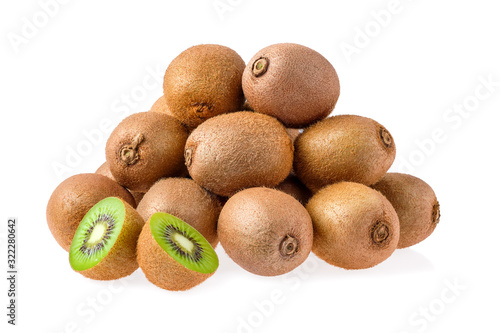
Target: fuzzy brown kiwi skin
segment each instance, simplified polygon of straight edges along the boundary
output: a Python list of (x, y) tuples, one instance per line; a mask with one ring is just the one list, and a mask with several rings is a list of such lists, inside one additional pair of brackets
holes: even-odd
[[(152, 106), (150, 110), (150, 112), (154, 112), (161, 113), (168, 115), (180, 121), (180, 120), (176, 118), (175, 114), (172, 113), (168, 108), (166, 104), (165, 97), (163, 94)], [(186, 126), (183, 123), (183, 126), (187, 129), (189, 134), (190, 133), (190, 129)], [(187, 174), (187, 170), (185, 170), (186, 176)]]
[(274, 276), (284, 274), (299, 266), (310, 255), (313, 239), (313, 231), (311, 219), (306, 210), (300, 203), (291, 196), (278, 190), (261, 187), (244, 189), (231, 197), (225, 204), (219, 217), (218, 232), (221, 244), (228, 255), (240, 266), (251, 273), (264, 276)]
[(150, 110), (151, 112), (155, 112), (162, 113), (175, 117), (170, 111), (167, 107), (164, 95), (163, 95), (157, 99), (157, 100), (152, 106)]
[(184, 165), (183, 152), (188, 133), (184, 126), (176, 119), (168, 115), (155, 112), (140, 112), (132, 115), (124, 119), (111, 134), (106, 144), (106, 159), (112, 174), (118, 183), (133, 191), (145, 193), (157, 180), (163, 177), (177, 176), (185, 171)]
[(271, 115), (277, 118), (288, 127), (297, 128), (305, 127), (328, 116), (334, 108), (340, 94), (340, 85), (336, 71), (329, 61), (316, 51), (301, 45), (290, 43), (282, 43), (269, 46), (261, 50), (250, 60), (245, 69), (242, 80), (244, 93), (249, 103), (255, 111)]
[(295, 141), (294, 170), (299, 179), (310, 189), (314, 192), (327, 185), (342, 181), (357, 182), (369, 186), (375, 183), (383, 177), (394, 161), (396, 153), (395, 142), (387, 129), (372, 119), (354, 115), (340, 115), (324, 119), (304, 130)]
[(145, 223), (143, 219), (133, 207), (126, 202), (122, 200), (125, 207), (125, 219), (120, 233), (113, 246), (105, 257), (95, 266), (85, 270), (77, 272), (88, 278), (96, 280), (113, 280), (125, 277), (133, 273), (139, 266), (136, 259), (137, 244), (138, 238)]
[(361, 184), (349, 182), (340, 182), (325, 187), (315, 194), (309, 201), (306, 207), (313, 221), (314, 233), (314, 242), (312, 251), (320, 258), (333, 265), (347, 269), (364, 269), (372, 267), (380, 263), (386, 259), (393, 253), (397, 246), (400, 234), (398, 217), (396, 212), (388, 200), (379, 192)]
[(245, 100), (241, 84), (241, 80), (245, 66), (243, 59), (233, 50), (225, 46), (210, 44), (205, 44), (192, 47), (184, 51), (171, 62), (165, 73), (163, 86), (166, 105), (172, 114), (190, 129), (194, 129), (205, 120), (220, 114), (240, 110)]
[(47, 205), (46, 215), (49, 228), (54, 237), (61, 247), (67, 251), (69, 251), (73, 237), (80, 222), (89, 209), (102, 199), (113, 196), (124, 200), (135, 208), (135, 201), (131, 194), (124, 188), (110, 179), (102, 175), (96, 174), (78, 174), (66, 179), (55, 189), (50, 198)]
[[(288, 128), (286, 130), (292, 142), (292, 145), (294, 145), (295, 141), (300, 134), (302, 133), (302, 129)], [(296, 174), (292, 166), (292, 169), (289, 176), (296, 176)]]
[(398, 173), (388, 173), (378, 182), (371, 187), (382, 193), (391, 203), (395, 209), (398, 215), (400, 223), (400, 236), (398, 248), (404, 248), (415, 245), (430, 236), (439, 222), (440, 216), (440, 207), (436, 196), (433, 190), (427, 183), (420, 179), (410, 175)]
[[(172, 113), (168, 108), (166, 104), (165, 97), (163, 94), (152, 106), (150, 110), (150, 112), (155, 112), (165, 114), (177, 119), (179, 122), (180, 120), (176, 118), (175, 114)], [(184, 124), (182, 125), (185, 127), (189, 134), (191, 130)], [(186, 174), (187, 176), (187, 170), (185, 170)]]
[(152, 235), (149, 222), (147, 222), (141, 232), (137, 245), (137, 260), (146, 277), (150, 282), (163, 289), (173, 291), (181, 291), (190, 289), (200, 284), (215, 273), (205, 274), (190, 270), (179, 263), (171, 256), (161, 248)]
[(293, 146), (284, 126), (274, 118), (263, 114), (246, 111), (242, 111), (222, 115), (209, 119), (193, 131), (186, 142), (184, 157), (190, 176), (201, 186), (218, 195), (228, 197), (242, 189), (250, 187), (263, 186), (272, 187), (277, 185), (287, 177), (292, 167), (293, 161)]
[[(107, 177), (116, 182), (116, 180), (113, 176), (110, 170), (108, 162), (104, 162), (94, 173), (99, 174)], [(139, 204), (143, 197), (145, 193), (134, 191), (129, 190), (127, 189), (134, 198), (137, 207), (138, 203)]]
[(146, 221), (156, 212), (163, 212), (168, 213), (177, 217), (189, 224), (204, 236), (214, 249), (218, 245), (217, 226), (217, 222), (222, 206), (220, 201), (217, 196), (207, 191), (190, 179), (184, 178), (164, 178), (155, 183), (145, 195), (143, 199), (136, 209)]
[(289, 136), (292, 141), (292, 145), (294, 143), (297, 138), (300, 134), (300, 129), (292, 128), (287, 128), (286, 130)]
[(281, 183), (274, 188), (290, 195), (300, 202), (302, 205), (306, 205), (306, 204), (312, 195), (311, 191), (304, 185), (300, 181), (295, 175), (290, 175)]

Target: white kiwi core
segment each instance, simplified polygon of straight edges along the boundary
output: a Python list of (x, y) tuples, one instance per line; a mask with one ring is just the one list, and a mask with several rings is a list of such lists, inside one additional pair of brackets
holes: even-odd
[(96, 224), (89, 237), (88, 242), (87, 242), (89, 246), (92, 246), (98, 243), (102, 240), (106, 233), (108, 228), (108, 224), (104, 222), (104, 223), (101, 222)]
[(180, 233), (175, 233), (173, 236), (173, 238), (177, 244), (187, 252), (191, 252), (194, 250), (195, 246), (192, 241), (191, 241)]

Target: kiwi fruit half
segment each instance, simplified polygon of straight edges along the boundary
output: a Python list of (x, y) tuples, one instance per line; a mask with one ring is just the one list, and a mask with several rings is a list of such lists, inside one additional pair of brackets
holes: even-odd
[(310, 199), (306, 207), (312, 219), (314, 230), (314, 241), (312, 251), (320, 258), (333, 265), (347, 269), (363, 269), (377, 265), (389, 257), (397, 247), (400, 231), (398, 217), (396, 212), (390, 203), (380, 192), (361, 184), (349, 182), (341, 182), (324, 187)]
[(112, 174), (118, 183), (133, 191), (145, 192), (161, 177), (177, 176), (185, 172), (183, 155), (184, 147), (188, 134), (184, 126), (176, 119), (165, 114), (154, 112), (140, 112), (125, 118), (112, 132), (106, 144), (106, 159)]
[(208, 120), (202, 124), (191, 133), (186, 143), (185, 152), (185, 160), (190, 176), (203, 187), (216, 194), (223, 196), (230, 196), (240, 189), (251, 187), (263, 186), (272, 187), (277, 185), (287, 177), (292, 167), (293, 161), (293, 146), (284, 126), (274, 118), (263, 114), (246, 111), (241, 111), (217, 116)]
[(282, 43), (269, 46), (256, 53), (247, 65), (244, 71), (242, 81), (244, 94), (252, 108), (256, 111), (276, 117), (288, 127), (299, 128), (308, 126), (312, 123), (328, 116), (334, 108), (340, 95), (340, 85), (336, 71), (329, 61), (316, 51), (301, 45), (290, 43)]
[(241, 81), (245, 64), (242, 58), (233, 50), (225, 46), (210, 44), (204, 44), (191, 47), (180, 54), (169, 65), (165, 73), (163, 86), (166, 105), (172, 114), (191, 130), (209, 118), (224, 113), (240, 110), (245, 100), (243, 93)]
[(275, 276), (289, 272), (304, 262), (310, 253), (313, 241), (313, 229), (311, 219), (306, 209), (295, 199), (291, 196), (278, 190), (260, 187), (243, 190), (235, 194), (226, 202), (219, 217), (218, 228), (219, 238), (222, 246), (230, 258), (247, 271), (261, 276)]
[(138, 237), (144, 225), (144, 220), (130, 205), (121, 199), (114, 197), (109, 197), (100, 201), (90, 209), (79, 224), (69, 250), (69, 258), (71, 266), (74, 270), (89, 278), (99, 280), (112, 280), (124, 277), (133, 273), (139, 267), (136, 259), (136, 250)]
[[(116, 182), (116, 180), (113, 176), (109, 167), (109, 163), (108, 162), (104, 162), (94, 173), (99, 174), (107, 177), (111, 179)], [(138, 205), (142, 199), (145, 193), (134, 191), (129, 190), (130, 193), (134, 198), (136, 205)]]
[(144, 227), (140, 235), (137, 247), (137, 260), (147, 279), (158, 287), (168, 290), (177, 291), (190, 289), (204, 281), (214, 273), (218, 267), (218, 257), (211, 245), (198, 231), (178, 218), (168, 213), (159, 212), (152, 215), (149, 221)]
[(52, 194), (47, 204), (46, 215), (48, 226), (52, 234), (61, 247), (67, 251), (69, 251), (75, 232), (87, 211), (102, 199), (113, 196), (118, 197), (124, 200), (135, 208), (135, 201), (131, 194), (124, 188), (109, 178), (99, 174), (78, 174), (68, 178), (58, 185)]
[(433, 232), (440, 220), (440, 205), (432, 188), (425, 182), (419, 178), (410, 175), (398, 173), (387, 173), (381, 180), (371, 187), (379, 191), (390, 201), (397, 213), (400, 223), (400, 235), (398, 248), (405, 248), (416, 244), (427, 238)]
[(369, 118), (353, 115), (340, 115), (322, 120), (308, 128), (295, 140), (294, 171), (301, 181), (314, 192), (326, 185), (342, 181), (357, 182), (369, 186), (375, 183), (383, 177), (395, 159), (396, 149), (394, 141), (388, 130), (377, 122)]
[(217, 222), (221, 208), (221, 203), (217, 196), (207, 191), (194, 182), (192, 179), (182, 178), (164, 178), (155, 183), (145, 195), (143, 199), (136, 209), (146, 221), (156, 212), (164, 212), (176, 216), (193, 227), (202, 234), (209, 243), (215, 248), (218, 243), (217, 230)]

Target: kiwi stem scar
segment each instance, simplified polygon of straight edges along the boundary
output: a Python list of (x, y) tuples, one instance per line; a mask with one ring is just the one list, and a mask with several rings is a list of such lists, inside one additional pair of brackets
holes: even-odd
[(380, 245), (386, 242), (388, 239), (390, 235), (390, 230), (386, 223), (378, 221), (372, 228), (371, 236), (372, 240), (376, 245)]
[(187, 167), (189, 168), (192, 163), (192, 157), (193, 149), (192, 147), (188, 147), (185, 151), (184, 154), (186, 168)]
[(269, 66), (269, 61), (267, 58), (263, 57), (261, 57), (254, 62), (252, 69), (253, 75), (256, 77), (258, 77), (264, 74), (267, 70)]
[(119, 152), (121, 160), (126, 164), (129, 165), (136, 163), (139, 158), (138, 149), (139, 144), (143, 143), (144, 138), (143, 134), (139, 133), (134, 138), (131, 143), (127, 144), (125, 144), (121, 147)]
[(209, 117), (213, 114), (214, 110), (214, 105), (210, 103), (202, 102), (193, 102), (195, 103), (191, 103), (191, 105), (194, 109), (195, 113), (196, 116), (201, 119), (205, 119)]
[(294, 237), (290, 235), (286, 235), (281, 242), (279, 251), (281, 255), (281, 256), (289, 258), (294, 256), (297, 253), (298, 249), (299, 242), (298, 242), (297, 238)]
[(380, 136), (382, 140), (384, 145), (388, 148), (389, 148), (392, 146), (393, 142), (392, 136), (390, 134), (385, 128), (381, 127), (380, 130)]
[(439, 223), (441, 214), (440, 213), (440, 205), (438, 201), (436, 201), (436, 202), (433, 206), (432, 217), (432, 221), (434, 224), (438, 224)]

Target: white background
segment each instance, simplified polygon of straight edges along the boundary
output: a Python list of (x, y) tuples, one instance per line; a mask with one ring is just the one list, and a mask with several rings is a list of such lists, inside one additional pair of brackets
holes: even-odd
[[(3, 1), (0, 7), (1, 36), (0, 103), (2, 137), (0, 258), (2, 270), (6, 275), (6, 218), (14, 216), (19, 218), (18, 327), (6, 325), (7, 286), (5, 277), (0, 284), (1, 332), (111, 332), (301, 332), (498, 332), (499, 296), (498, 241), (500, 226), (498, 214), (500, 77), (499, 8), (495, 0), (420, 0), (296, 1), (207, 0), (187, 1), (72, 0), (44, 10), (42, 5), (50, 0)], [(159, 82), (169, 62), (184, 49), (200, 43), (219, 43), (235, 49), (247, 62), (259, 49), (277, 42), (297, 42), (319, 51), (336, 67), (341, 83), (341, 95), (334, 114), (357, 114), (373, 118), (387, 127), (395, 138), (398, 151), (393, 170), (413, 173), (433, 186), (442, 205), (442, 220), (432, 236), (411, 249), (397, 250), (389, 260), (370, 270), (348, 271), (330, 266), (311, 255), (304, 265), (287, 275), (271, 278), (251, 275), (232, 262), (219, 245), (220, 268), (212, 278), (188, 292), (168, 292), (149, 284), (141, 271), (114, 283), (89, 280), (71, 270), (67, 254), (52, 237), (45, 221), (45, 209), (50, 194), (62, 180), (76, 173), (94, 172), (104, 160), (105, 141), (111, 130), (126, 115), (147, 110), (162, 93), (161, 85), (149, 74), (154, 71)], [(56, 173), (54, 165), (68, 168)]]

